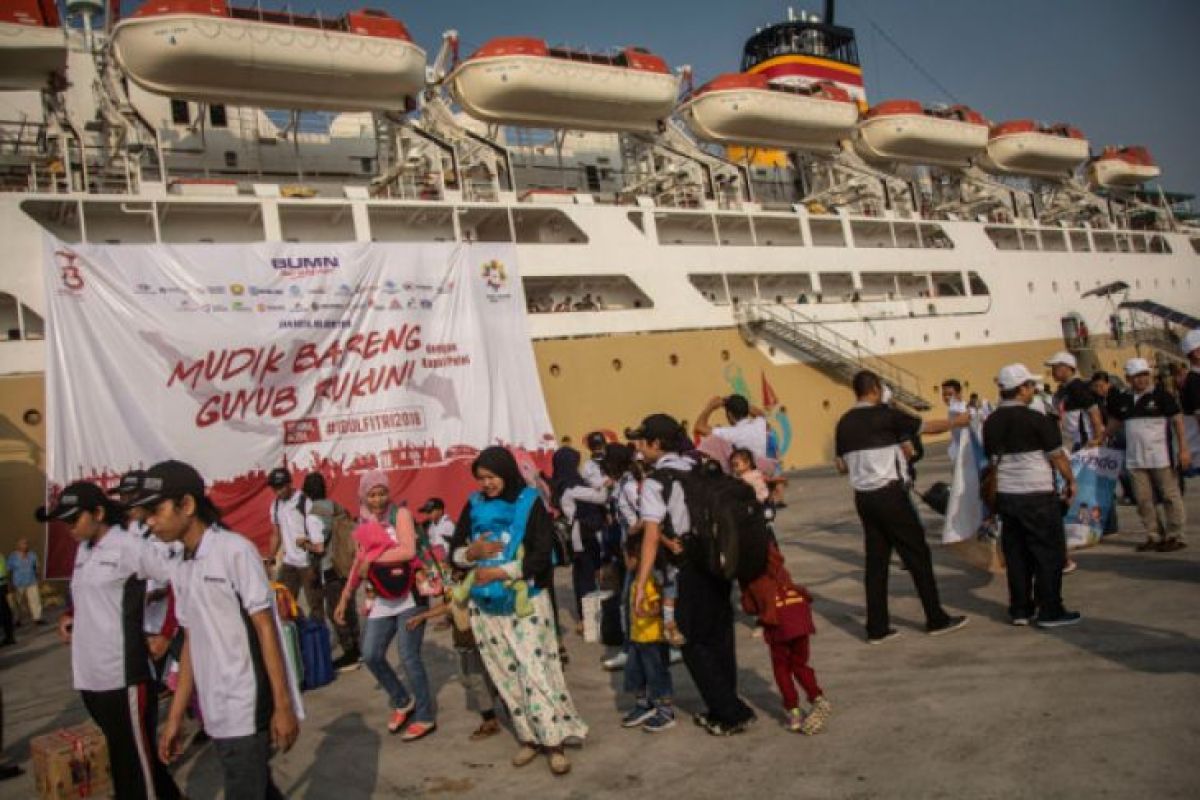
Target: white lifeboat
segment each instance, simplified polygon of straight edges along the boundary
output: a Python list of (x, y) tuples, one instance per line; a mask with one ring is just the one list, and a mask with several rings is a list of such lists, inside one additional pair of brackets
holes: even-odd
[(873, 162), (894, 162), (956, 167), (965, 167), (987, 146), (988, 132), (987, 121), (979, 114), (966, 106), (956, 106), (945, 109), (923, 108), (920, 103), (910, 100), (891, 100), (879, 103), (868, 110), (859, 124), (855, 146), (863, 157)]
[(452, 96), (467, 114), (484, 122), (522, 126), (609, 132), (632, 131), (654, 131), (672, 112), (680, 83), (663, 59), (640, 48), (627, 47), (612, 55), (595, 55), (586, 52), (549, 47), (543, 40), (525, 37), (501, 37), (490, 40), (453, 70), (447, 80)]
[(1147, 148), (1140, 146), (1120, 147), (1106, 147), (1101, 155), (1091, 162), (1088, 167), (1088, 178), (1092, 186), (1108, 188), (1115, 187), (1135, 187), (1147, 181), (1158, 177), (1162, 173)]
[(1031, 120), (1015, 120), (998, 124), (991, 129), (986, 154), (979, 162), (980, 167), (993, 174), (1006, 174), (1050, 178), (1067, 177), (1088, 158), (1089, 143), (1080, 130), (1065, 124), (1041, 126)]
[(151, 0), (114, 28), (112, 39), (118, 63), (135, 83), (150, 92), (199, 102), (236, 104), (293, 109), (322, 109), (334, 111), (383, 111), (404, 109), (407, 99), (424, 88), (425, 52), (413, 43), (403, 23), (378, 10), (360, 10), (332, 19), (229, 6), (222, 0)]
[(678, 109), (678, 113), (695, 136), (703, 140), (719, 144), (820, 152), (830, 152), (838, 149), (840, 141), (852, 136), (858, 117), (858, 109), (848, 92), (827, 81), (798, 86), (772, 84), (761, 74), (730, 73), (719, 76), (698, 89)]
[(67, 41), (54, 0), (6, 0), (0, 8), (0, 91), (17, 91), (40, 90), (49, 84), (52, 76), (65, 70), (67, 59)]

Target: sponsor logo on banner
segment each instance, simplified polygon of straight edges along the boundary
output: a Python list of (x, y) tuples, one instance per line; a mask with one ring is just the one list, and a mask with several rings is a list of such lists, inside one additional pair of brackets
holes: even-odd
[(296, 297), (300, 296), (304, 292), (299, 285), (294, 284), (288, 287), (288, 292), (290, 296)]
[(144, 295), (149, 294), (155, 294), (155, 290), (149, 283), (140, 282), (134, 285), (134, 294)]
[(206, 287), (208, 292), (208, 293), (214, 295), (225, 295), (227, 291), (227, 287), (220, 285)]
[(511, 298), (510, 294), (503, 291), (507, 287), (508, 279), (504, 264), (498, 258), (483, 263), (479, 271), (489, 291), (488, 299), (493, 302), (497, 302)]
[(64, 294), (77, 295), (82, 292), (85, 287), (85, 282), (81, 267), (78, 262), (79, 256), (74, 251), (67, 249), (55, 251), (55, 257), (59, 266), (60, 293)]
[(247, 304), (240, 301), (234, 301), (232, 304), (232, 310), (236, 312), (247, 312), (252, 310)]
[(244, 285), (239, 283), (234, 283), (229, 286), (231, 294), (235, 296), (240, 296), (244, 295), (246, 290)]
[(312, 277), (329, 274), (339, 269), (341, 265), (338, 256), (310, 256), (274, 257), (270, 259), (271, 266), (280, 276), (291, 279)]
[(309, 418), (295, 420), (284, 421), (284, 445), (292, 446), (320, 442), (321, 438), (320, 426), (317, 419)]

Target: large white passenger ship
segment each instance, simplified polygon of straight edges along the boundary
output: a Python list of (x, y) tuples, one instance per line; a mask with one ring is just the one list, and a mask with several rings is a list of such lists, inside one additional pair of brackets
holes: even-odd
[(747, 43), (740, 70), (699, 84), (640, 47), (598, 53), (555, 48), (532, 36), (491, 40), (473, 53), (458, 53), (458, 35), (448, 30), (436, 54), (427, 54), (394, 17), (370, 9), (330, 19), (228, 6), (224, 0), (151, 0), (123, 20), (99, 0), (69, 0), (64, 23), (54, 0), (0, 0), (0, 310), (0, 418), (4, 420), (0, 491), (18, 531), (44, 491), (42, 232), (69, 242), (140, 243), (398, 241), (495, 241), (515, 243), (543, 387), (557, 433), (577, 440), (594, 427), (616, 431), (650, 411), (665, 410), (689, 421), (711, 395), (740, 390), (767, 409), (788, 467), (828, 461), (833, 423), (850, 401), (844, 377), (862, 365), (878, 369), (908, 406), (932, 410), (941, 379), (955, 376), (986, 398), (999, 365), (1019, 360), (1035, 366), (1066, 341), (1088, 365), (1112, 369), (1135, 348), (1169, 354), (1172, 321), (1200, 314), (1200, 235), (1166, 193), (1145, 188), (1159, 170), (1143, 147), (1103, 148), (1072, 127), (1018, 120), (989, 123), (979, 111), (893, 99), (869, 105), (852, 30), (835, 24), (831, 1), (820, 16), (801, 13), (756, 32)]

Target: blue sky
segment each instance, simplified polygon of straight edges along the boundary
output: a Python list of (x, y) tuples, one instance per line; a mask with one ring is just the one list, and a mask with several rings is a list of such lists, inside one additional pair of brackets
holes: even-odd
[[(1026, 116), (1047, 122), (1066, 121), (1082, 129), (1096, 151), (1104, 144), (1146, 144), (1162, 168), (1165, 188), (1200, 193), (1200, 155), (1196, 154), (1200, 124), (1200, 50), (1196, 39), (1200, 26), (1200, 0), (838, 0), (837, 22), (857, 29), (868, 97), (873, 102), (893, 96), (946, 102), (950, 99), (878, 34), (871, 22), (883, 30), (957, 98), (995, 121)], [(784, 19), (789, 3), (770, 0), (455, 0), (396, 2), (392, 0), (295, 0), (290, 7), (301, 14), (319, 7), (324, 14), (365, 6), (379, 7), (403, 20), (432, 59), (445, 28), (459, 29), (465, 53), (494, 35), (535, 35), (553, 43), (601, 48), (638, 43), (665, 57), (671, 65), (692, 64), (699, 83), (717, 73), (736, 70), (744, 40), (756, 27)], [(792, 7), (820, 13), (823, 0), (791, 0)], [(286, 4), (267, 0), (263, 8), (281, 8)]]

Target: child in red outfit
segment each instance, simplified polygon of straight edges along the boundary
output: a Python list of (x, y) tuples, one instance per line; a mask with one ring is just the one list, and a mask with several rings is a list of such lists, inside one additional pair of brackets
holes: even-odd
[[(811, 608), (811, 597), (805, 588), (796, 585), (784, 566), (782, 554), (772, 544), (768, 557), (768, 566), (763, 575), (743, 587), (742, 606), (747, 613), (757, 616), (763, 629), (763, 639), (769, 645), (774, 674), (788, 718), (788, 730), (813, 735), (823, 730), (833, 708), (819, 685), (814, 671), (809, 665), (811, 636), (816, 633)], [(798, 681), (812, 707), (806, 715), (801, 708), (796, 685)]]

